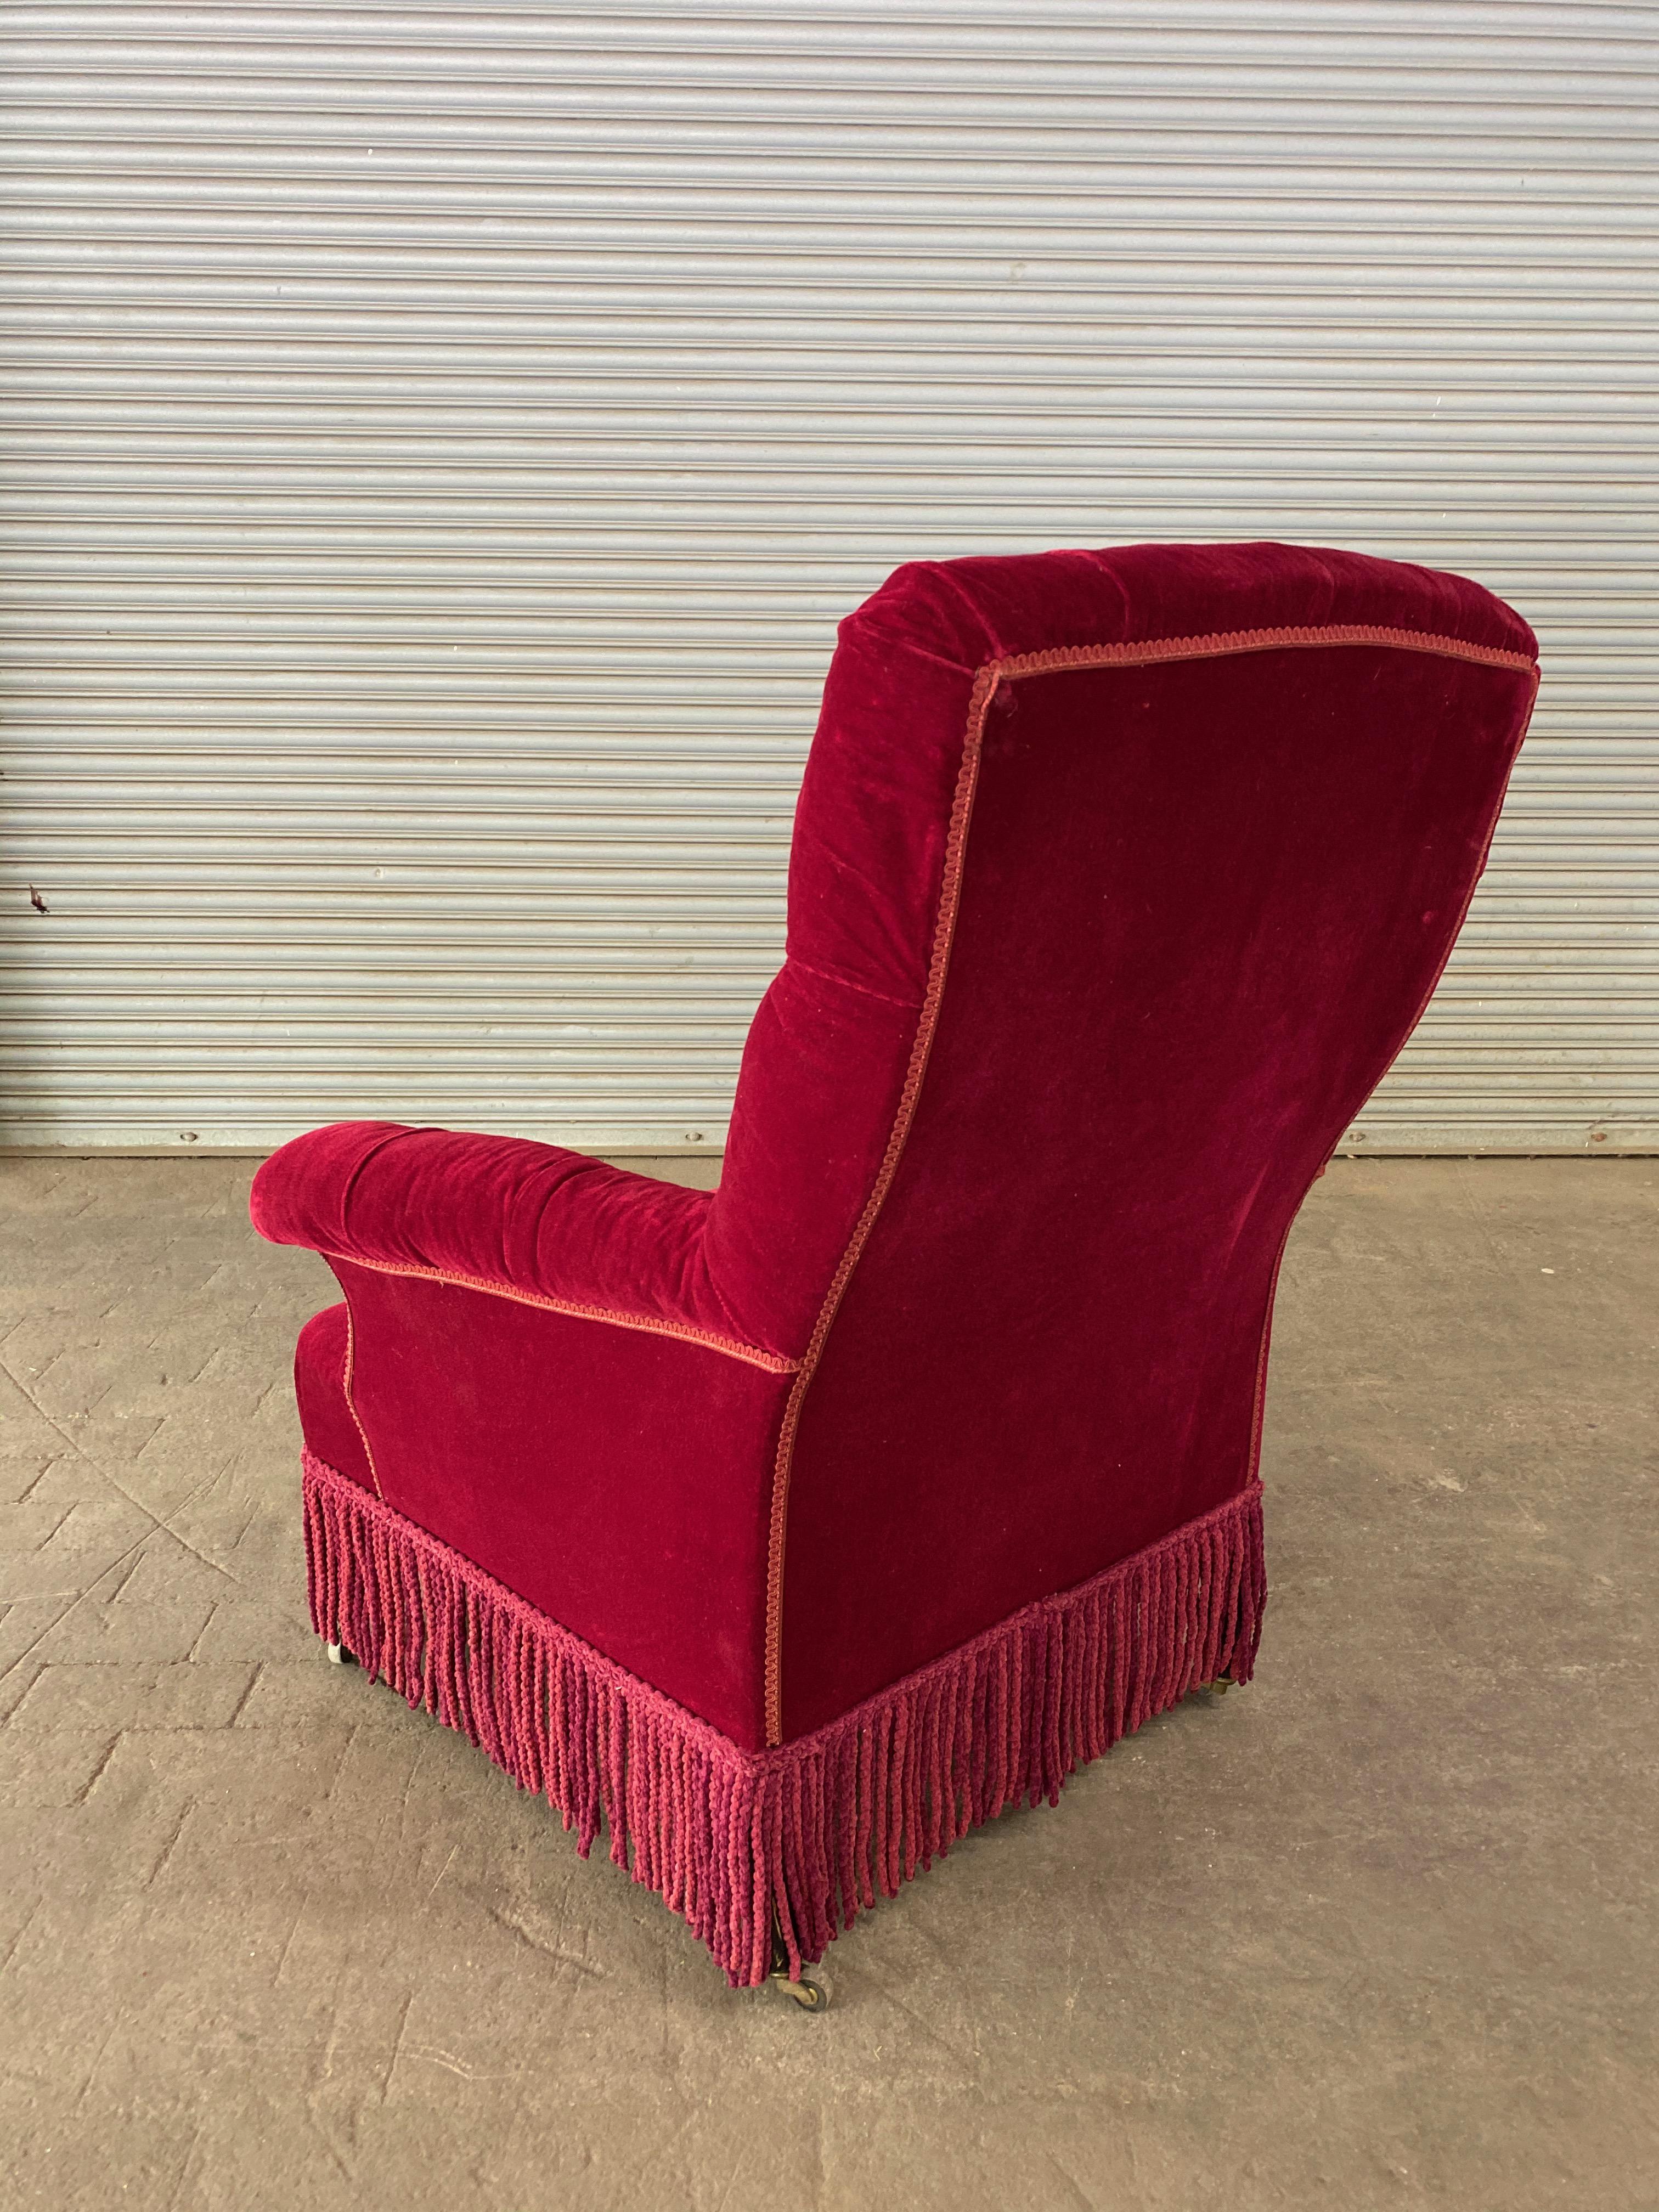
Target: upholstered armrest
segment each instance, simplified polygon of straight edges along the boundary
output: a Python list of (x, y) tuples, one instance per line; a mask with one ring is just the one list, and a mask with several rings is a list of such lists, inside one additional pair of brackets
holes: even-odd
[(250, 1200), (253, 1223), (264, 1237), (383, 1272), (435, 1277), (595, 1317), (666, 1326), (672, 1334), (730, 1339), (736, 1332), (708, 1282), (701, 1244), (710, 1195), (611, 1167), (577, 1152), (528, 1140), (376, 1122), (349, 1122), (323, 1128), (284, 1146), (259, 1169)]

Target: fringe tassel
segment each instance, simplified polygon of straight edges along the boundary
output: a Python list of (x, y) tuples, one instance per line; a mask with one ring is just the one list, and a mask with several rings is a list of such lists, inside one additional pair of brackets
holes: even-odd
[(686, 1920), (737, 1987), (759, 1984), (769, 1973), (775, 1913), (796, 1976), (858, 1915), (1012, 1804), (1056, 1802), (1066, 1776), (1204, 1681), (1251, 1674), (1265, 1599), (1260, 1484), (1079, 1588), (1030, 1606), (808, 1737), (753, 1754), (557, 1626), (455, 1552), (307, 1453), (302, 1460), (308, 1591), (313, 1626), (419, 1706), (465, 1735), (523, 1788), (546, 1796), (586, 1857), (603, 1825), (613, 1858)]

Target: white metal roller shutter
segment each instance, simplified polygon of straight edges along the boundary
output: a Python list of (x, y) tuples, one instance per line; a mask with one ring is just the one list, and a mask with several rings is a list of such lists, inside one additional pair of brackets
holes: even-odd
[(1651, 1149), (1659, 1137), (1654, 690), (1655, 9), (1571, 4), (845, 4), (410, 5), (19, 5), (5, 14), (5, 723), (6, 1137), (15, 1145), (264, 1146), (322, 1120), (362, 1114), (506, 1128), (609, 1150), (719, 1146), (746, 1020), (781, 951), (787, 824), (836, 617), (905, 557), (1153, 538), (1281, 536), (1465, 569), (1516, 602), (1541, 631), (1548, 676), (1492, 866), (1431, 1014), (1353, 1140), (1373, 1149)]

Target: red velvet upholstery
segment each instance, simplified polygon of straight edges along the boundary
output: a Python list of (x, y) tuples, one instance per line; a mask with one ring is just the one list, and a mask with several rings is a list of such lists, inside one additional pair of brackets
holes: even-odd
[(1263, 545), (1143, 547), (907, 567), (844, 623), (796, 817), (787, 963), (762, 1002), (745, 1050), (720, 1191), (693, 1194), (526, 1141), (351, 1123), (289, 1144), (259, 1171), (252, 1209), (262, 1233), (327, 1254), (353, 1310), (353, 1416), (338, 1307), (301, 1340), (301, 1407), (311, 1451), (747, 1751), (805, 1735), (1030, 1603), (1074, 1586), (1237, 1497), (1253, 1481), (1272, 1284), (1303, 1194), (1421, 1012), (1476, 882), (1535, 685), (1533, 634), (1507, 607), (1462, 579), (1339, 552)]
[(301, 1330), (296, 1346), (295, 1367), (295, 1391), (302, 1431), (307, 1448), (319, 1459), (368, 1491), (375, 1488), (365, 1441), (349, 1402), (346, 1373), (351, 1352), (348, 1307), (343, 1302), (318, 1313)]

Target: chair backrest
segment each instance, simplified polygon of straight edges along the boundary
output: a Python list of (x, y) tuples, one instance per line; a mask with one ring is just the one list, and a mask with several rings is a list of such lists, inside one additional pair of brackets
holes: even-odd
[(1463, 579), (1337, 551), (1262, 545), (1146, 547), (907, 567), (844, 623), (799, 806), (791, 869), (788, 959), (752, 1030), (706, 1250), (744, 1333), (805, 1355), (785, 1419), (772, 1504), (771, 1735), (797, 1735), (1034, 1599), (1073, 1585), (1237, 1492), (1254, 1475), (1273, 1286), (1286, 1234), (1306, 1190), (1417, 1020), (1448, 956), (1480, 872), (1535, 687), (1534, 638), (1510, 609)]

